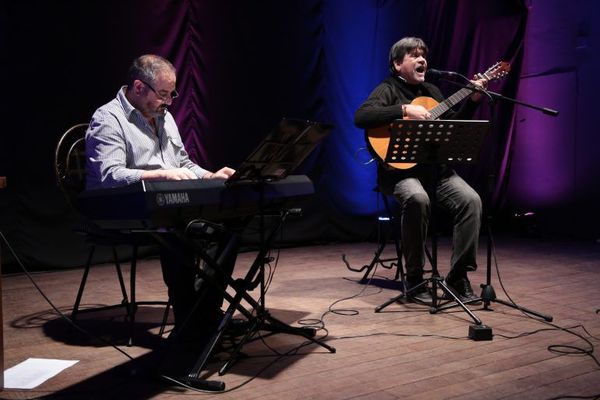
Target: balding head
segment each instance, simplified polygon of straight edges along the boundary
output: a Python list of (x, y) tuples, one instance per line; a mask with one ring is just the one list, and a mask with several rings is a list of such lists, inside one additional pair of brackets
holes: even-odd
[(134, 60), (128, 71), (127, 78), (127, 85), (131, 87), (136, 79), (147, 82), (154, 83), (158, 74), (165, 72), (177, 73), (175, 67), (167, 60), (160, 56), (151, 54), (147, 54), (139, 57)]

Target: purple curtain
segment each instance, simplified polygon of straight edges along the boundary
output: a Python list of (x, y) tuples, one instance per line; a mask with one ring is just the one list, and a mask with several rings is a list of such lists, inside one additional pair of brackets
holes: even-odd
[[(158, 53), (173, 61), (178, 70), (178, 89), (181, 95), (172, 108), (190, 155), (199, 163), (213, 170), (227, 164), (235, 168), (282, 117), (294, 117), (334, 123), (335, 129), (298, 171), (312, 177), (317, 189), (314, 203), (306, 207), (304, 219), (291, 223), (284, 239), (295, 242), (366, 239), (371, 235), (379, 206), (372, 190), (376, 180), (373, 165), (365, 165), (364, 134), (352, 124), (353, 113), (377, 83), (387, 75), (387, 51), (401, 36), (422, 36), (430, 46), (430, 67), (457, 71), (471, 77), (501, 59), (512, 63), (512, 71), (506, 79), (492, 84), (491, 89), (511, 97), (561, 111), (558, 120), (501, 100), (495, 104), (493, 116), (485, 103), (478, 112), (477, 118), (494, 118), (494, 128), (484, 145), (480, 165), (459, 171), (486, 197), (486, 206), (504, 214), (533, 211), (545, 221), (547, 229), (588, 235), (598, 235), (599, 151), (593, 96), (598, 85), (599, 35), (593, 27), (600, 19), (599, 7), (593, 0), (578, 0), (575, 7), (563, 0), (507, 0), (503, 1), (457, 0), (418, 1), (410, 0), (164, 1), (160, 0), (108, 1), (75, 1), (9, 0), (2, 5), (0, 17), (3, 88), (8, 95), (2, 111), (5, 123), (0, 144), (0, 174), (8, 177), (9, 189), (0, 194), (0, 227), (34, 263), (49, 265), (73, 265), (83, 258), (83, 244), (72, 236), (70, 228), (76, 216), (68, 209), (54, 183), (52, 161), (54, 148), (60, 135), (71, 125), (88, 121), (94, 110), (114, 97), (133, 58), (143, 53)], [(454, 86), (443, 85), (446, 95), (457, 90)], [(491, 183), (494, 201), (485, 196)]]

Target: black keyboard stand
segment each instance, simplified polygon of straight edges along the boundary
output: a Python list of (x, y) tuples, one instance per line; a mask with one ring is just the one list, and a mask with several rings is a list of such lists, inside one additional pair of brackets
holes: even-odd
[[(195, 364), (189, 373), (179, 379), (185, 384), (203, 390), (219, 391), (224, 389), (224, 383), (219, 381), (208, 381), (201, 378), (201, 373), (217, 346), (221, 341), (237, 309), (249, 321), (249, 329), (236, 345), (228, 361), (219, 369), (219, 375), (225, 374), (238, 358), (242, 347), (248, 342), (260, 331), (267, 331), (272, 334), (283, 333), (300, 336), (322, 347), (334, 354), (336, 349), (315, 338), (316, 332), (313, 328), (303, 327), (293, 327), (273, 317), (265, 307), (264, 267), (273, 242), (287, 218), (294, 211), (282, 210), (279, 215), (276, 223), (267, 231), (264, 220), (264, 212), (259, 216), (261, 228), (261, 240), (259, 252), (244, 278), (234, 280), (230, 277), (227, 284), (236, 291), (233, 297), (222, 288), (223, 294), (229, 305), (222, 318), (218, 327), (198, 358)], [(219, 271), (218, 261), (209, 256), (201, 249), (196, 249), (211, 271)], [(260, 297), (258, 301), (248, 293), (260, 285)], [(204, 279), (214, 285), (218, 285), (214, 274), (206, 275)], [(194, 308), (201, 306), (202, 298), (198, 298)], [(242, 305), (242, 301), (246, 302), (253, 311), (249, 310)]]

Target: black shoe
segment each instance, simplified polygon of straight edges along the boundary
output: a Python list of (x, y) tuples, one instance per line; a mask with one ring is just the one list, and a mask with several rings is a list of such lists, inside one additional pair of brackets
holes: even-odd
[(432, 304), (432, 298), (429, 289), (422, 279), (418, 280), (406, 280), (406, 294), (408, 301)]
[(470, 282), (467, 277), (458, 278), (450, 280), (446, 279), (446, 284), (459, 299), (461, 302), (475, 305), (479, 305), (482, 303), (480, 297), (475, 295), (472, 289)]

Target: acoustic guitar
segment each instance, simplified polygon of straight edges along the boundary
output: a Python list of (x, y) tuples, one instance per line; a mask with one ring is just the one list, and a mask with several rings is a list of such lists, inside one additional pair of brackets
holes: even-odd
[[(437, 119), (456, 104), (474, 92), (468, 88), (462, 88), (451, 96), (439, 103), (431, 97), (423, 96), (416, 98), (409, 104), (420, 105), (430, 111), (432, 120)], [(379, 127), (366, 130), (366, 138), (370, 152), (375, 157), (383, 161), (385, 160), (390, 142), (391, 132), (394, 123), (390, 123)], [(495, 64), (484, 72), (476, 75), (476, 79), (484, 79), (488, 82), (505, 77), (510, 70), (510, 64), (502, 61)], [(399, 163), (386, 163), (387, 166), (398, 169), (409, 169), (415, 166), (415, 163), (397, 162)]]

